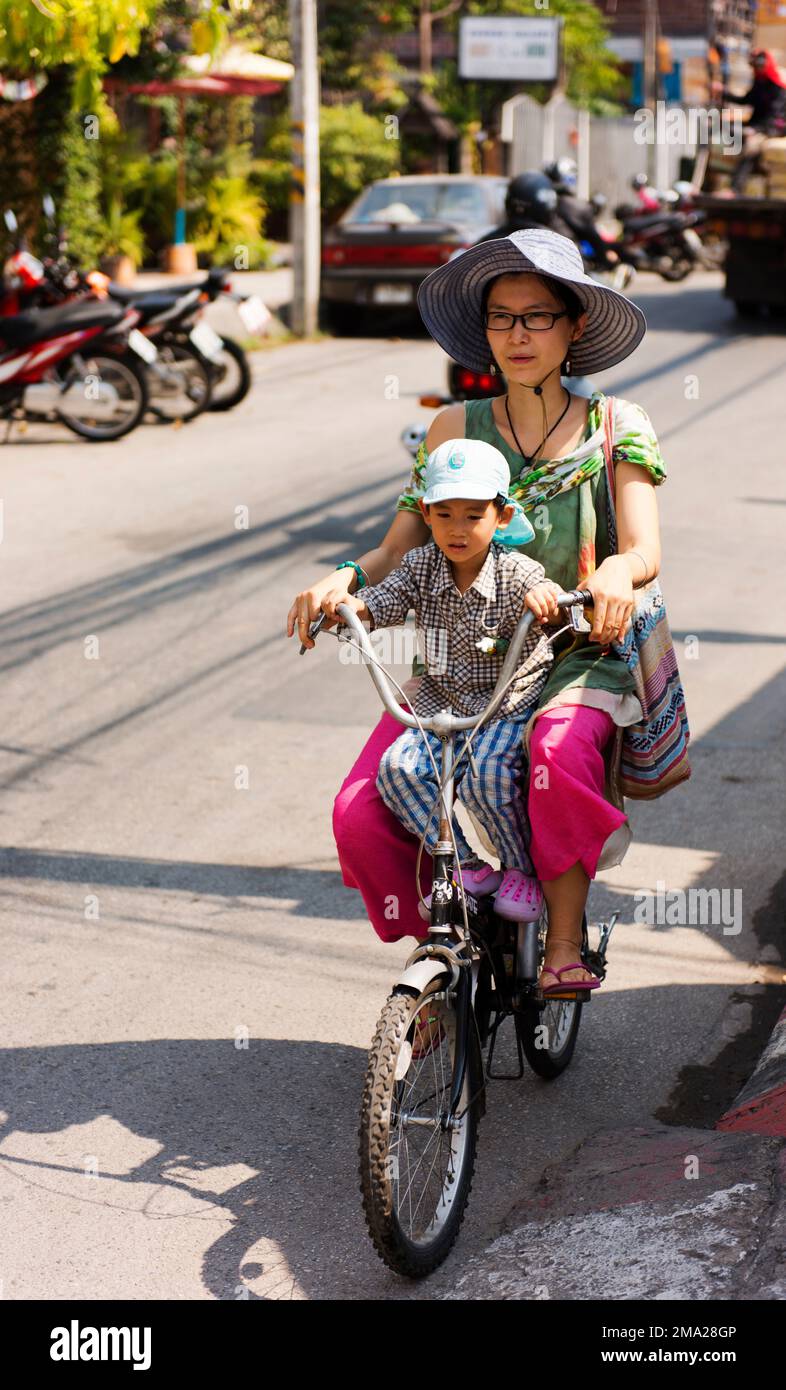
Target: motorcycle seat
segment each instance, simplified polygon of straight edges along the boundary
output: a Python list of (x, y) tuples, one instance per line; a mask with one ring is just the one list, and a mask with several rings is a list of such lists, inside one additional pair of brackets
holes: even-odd
[(31, 343), (94, 327), (111, 327), (123, 318), (125, 311), (120, 305), (98, 301), (80, 301), (54, 307), (27, 311), (20, 314), (0, 318), (0, 337), (7, 345), (17, 347), (27, 346)]
[[(175, 304), (180, 295), (169, 290), (161, 291), (148, 291), (143, 294), (137, 294), (134, 298), (118, 301), (127, 305), (129, 304), (141, 314), (145, 320), (155, 315), (166, 311)], [(110, 294), (113, 299), (117, 298), (110, 289)]]
[(132, 303), (152, 292), (118, 284), (114, 281), (110, 281), (107, 287), (107, 292), (111, 298), (118, 302), (127, 304)]
[(679, 220), (679, 215), (665, 209), (657, 211), (637, 213), (626, 219), (625, 224), (628, 229), (639, 230), (645, 230), (649, 227), (663, 223), (667, 225), (671, 221)]
[(111, 297), (119, 302), (137, 304), (140, 299), (146, 300), (155, 295), (165, 298), (172, 304), (177, 297), (194, 290), (215, 290), (228, 281), (231, 272), (224, 268), (214, 267), (197, 280), (184, 282), (179, 281), (171, 285), (160, 286), (155, 289), (147, 290), (119, 285), (113, 281), (109, 283), (108, 292)]

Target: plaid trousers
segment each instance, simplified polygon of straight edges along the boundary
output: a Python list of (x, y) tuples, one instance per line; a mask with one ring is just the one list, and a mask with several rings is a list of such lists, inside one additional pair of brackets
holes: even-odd
[[(530, 875), (535, 875), (528, 850), (530, 831), (526, 808), (524, 735), (526, 720), (497, 719), (482, 727), (470, 744), (477, 768), (476, 776), (466, 755), (462, 756), (455, 773), (455, 794), (479, 822), (495, 847), (504, 869), (517, 868)], [(425, 849), (432, 854), (439, 834), (438, 782), (421, 733), (416, 729), (405, 731), (384, 753), (381, 759), (376, 784), (383, 801), (408, 830), (419, 837), (426, 832)], [(476, 857), (454, 816), (454, 830), (459, 861), (464, 864)], [(440, 740), (434, 733), (426, 734), (438, 768), (440, 764)], [(455, 735), (456, 759), (463, 753), (464, 737)]]

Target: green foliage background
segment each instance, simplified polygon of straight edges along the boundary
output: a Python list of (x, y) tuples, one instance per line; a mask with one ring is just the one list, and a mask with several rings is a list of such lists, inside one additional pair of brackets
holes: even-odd
[[(162, 144), (151, 154), (140, 137), (121, 130), (100, 84), (107, 73), (134, 82), (176, 76), (182, 52), (213, 52), (225, 36), (278, 59), (291, 60), (287, 0), (39, 0), (0, 0), (0, 71), (12, 78), (46, 72), (49, 83), (33, 102), (0, 102), (0, 203), (13, 207), (33, 246), (39, 233), (41, 193), (52, 192), (76, 257), (93, 264), (101, 251), (122, 248), (151, 259), (171, 240), (176, 190), (176, 106), (174, 98), (159, 99)], [(400, 113), (413, 92), (413, 74), (401, 70), (392, 51), (392, 36), (417, 32), (418, 0), (318, 0), (320, 76), (322, 94), (320, 152), (323, 219), (332, 222), (368, 182), (405, 168), (418, 152), (416, 142), (385, 139), (385, 115)], [(292, 163), (286, 90), (263, 125), (263, 152), (254, 154), (252, 102), (244, 97), (218, 102), (187, 100), (187, 229), (205, 255), (231, 260), (235, 243), (248, 244), (253, 264), (264, 264), (268, 248), (263, 235), (267, 216), (285, 236)], [(598, 114), (617, 113), (628, 86), (605, 43), (609, 28), (592, 0), (549, 0), (548, 15), (563, 17), (567, 96)], [(466, 82), (458, 77), (455, 62), (440, 62), (426, 84), (461, 132), (493, 127), (501, 103), (517, 89), (514, 83)], [(533, 0), (465, 0), (459, 14), (545, 15)], [(437, 23), (434, 33), (458, 33), (459, 13)], [(98, 119), (99, 140), (85, 139), (86, 118)], [(549, 90), (533, 87), (532, 95), (545, 101)]]

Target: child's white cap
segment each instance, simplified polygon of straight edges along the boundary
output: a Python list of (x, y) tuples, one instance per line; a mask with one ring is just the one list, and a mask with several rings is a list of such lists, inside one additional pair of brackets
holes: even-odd
[(482, 440), (458, 438), (445, 441), (429, 454), (424, 474), (425, 493), (422, 499), (426, 505), (454, 498), (490, 500), (500, 494), (507, 498), (510, 485), (510, 468), (501, 450)]

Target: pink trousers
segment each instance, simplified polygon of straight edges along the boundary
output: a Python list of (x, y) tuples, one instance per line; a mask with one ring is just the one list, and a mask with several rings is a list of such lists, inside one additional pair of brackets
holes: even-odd
[[(609, 713), (585, 705), (564, 705), (537, 716), (530, 737), (530, 773), (528, 808), (531, 831), (530, 853), (539, 879), (549, 882), (580, 861), (589, 878), (593, 878), (604, 843), (626, 818), (604, 796), (605, 774), (604, 751), (616, 728)], [(375, 784), (381, 754), (401, 732), (401, 726), (390, 714), (384, 713), (343, 784), (334, 803), (333, 826), (344, 885), (360, 891), (375, 933), (387, 943), (409, 936), (424, 937), (429, 929), (418, 913), (415, 874), (418, 843), (382, 801)], [(431, 889), (432, 858), (424, 852), (421, 863), (421, 890), (425, 896)]]

